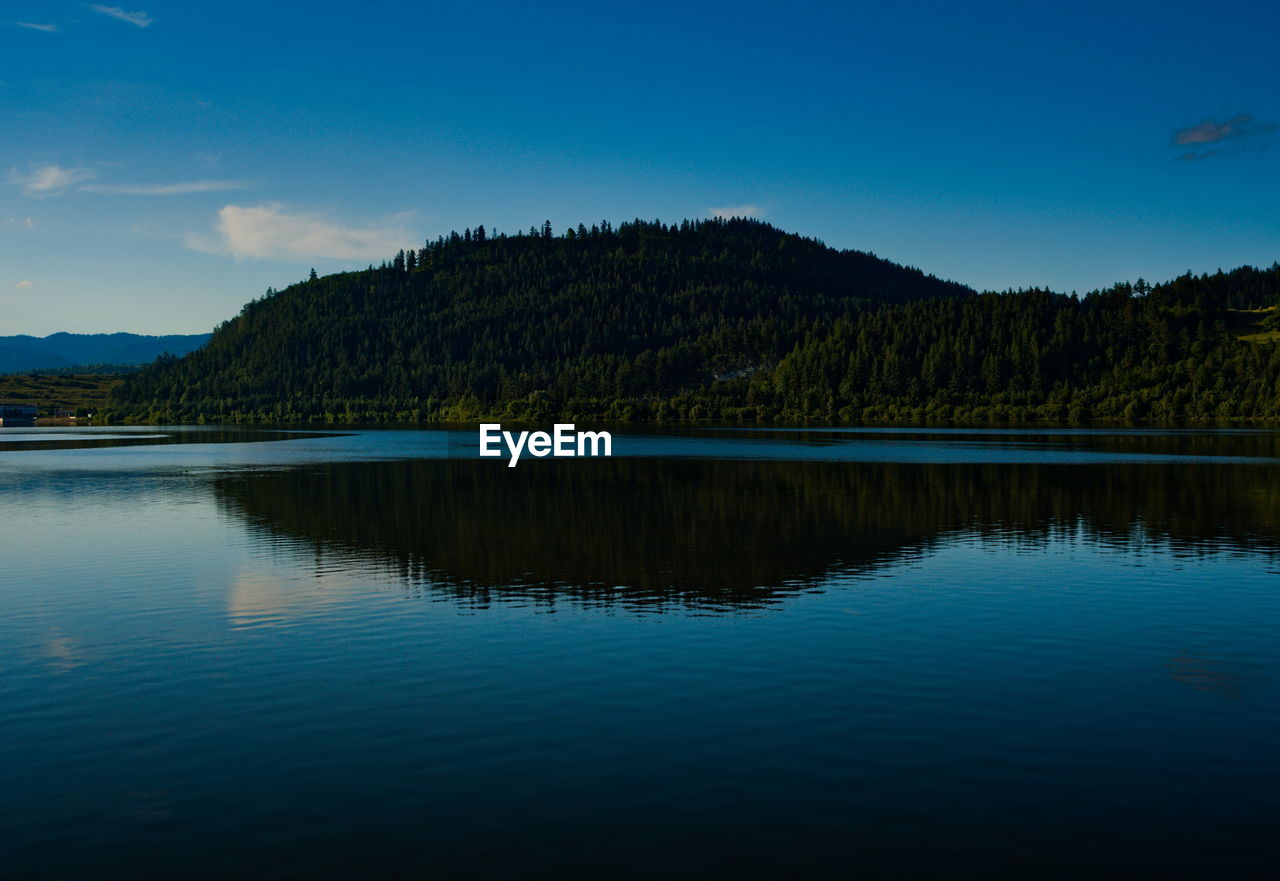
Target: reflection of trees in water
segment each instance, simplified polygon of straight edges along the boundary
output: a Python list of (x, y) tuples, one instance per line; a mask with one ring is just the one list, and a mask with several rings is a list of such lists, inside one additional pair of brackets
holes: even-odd
[[(1120, 428), (1100, 429), (1045, 428), (1025, 429), (1013, 428), (951, 427), (941, 430), (927, 428), (879, 428), (875, 430), (811, 426), (806, 429), (752, 427), (718, 429), (723, 437), (772, 438), (816, 444), (846, 444), (853, 440), (933, 442), (955, 447), (976, 444), (1008, 450), (1034, 450), (1047, 452), (1104, 453), (1119, 455), (1223, 457), (1234, 459), (1280, 459), (1280, 432), (1254, 429), (1182, 430), (1173, 429), (1158, 431)], [(693, 436), (705, 436), (705, 431), (693, 430)]]
[(652, 604), (668, 602), (710, 606), (755, 605), (815, 586), (833, 572), (870, 572), (957, 533), (980, 535), (986, 541), (1039, 544), (1056, 536), (1076, 535), (1126, 548), (1155, 543), (1189, 554), (1234, 550), (1275, 553), (1280, 546), (1280, 481), (1269, 468), (1250, 466), (1111, 466), (945, 465), (615, 459), (533, 462), (515, 469), (476, 460), (347, 463), (222, 478), (214, 485), (220, 504), (275, 539), (351, 565), (390, 567), (409, 581), (480, 601), (512, 596)]

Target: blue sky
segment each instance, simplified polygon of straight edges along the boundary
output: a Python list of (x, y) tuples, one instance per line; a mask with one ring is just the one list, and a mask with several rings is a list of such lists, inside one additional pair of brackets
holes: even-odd
[(1280, 79), (1274, 51), (1280, 8), (1268, 3), (678, 3), (191, 2), (10, 0), (0, 27), (0, 333), (207, 331), (270, 286), (379, 261), (400, 247), (471, 225), (512, 232), (551, 219), (557, 230), (584, 221), (750, 214), (838, 246), (865, 250), (985, 289), (1042, 285), (1065, 291), (1280, 260)]

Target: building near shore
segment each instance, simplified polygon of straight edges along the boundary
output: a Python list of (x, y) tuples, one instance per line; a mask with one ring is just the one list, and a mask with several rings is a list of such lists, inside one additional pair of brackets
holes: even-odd
[(36, 405), (0, 403), (0, 427), (34, 426), (37, 412)]

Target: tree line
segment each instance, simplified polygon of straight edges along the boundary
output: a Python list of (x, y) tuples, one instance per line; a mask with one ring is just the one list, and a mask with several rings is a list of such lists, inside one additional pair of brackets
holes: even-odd
[(1262, 309), (1280, 299), (1280, 267), (1183, 277), (1154, 287), (1141, 280), (1078, 297), (1037, 290), (985, 294), (858, 251), (838, 250), (753, 219), (715, 220), (581, 225), (556, 236), (549, 222), (516, 235), (492, 235), (482, 226), (449, 235), (360, 271), (319, 276), (267, 294), (218, 327), (207, 347), (181, 358), (165, 358), (127, 378), (112, 396), (113, 418), (147, 421), (330, 422), (577, 418), (633, 420), (664, 419), (1170, 419), (1280, 416), (1280, 350), (1271, 341), (1280, 330)]

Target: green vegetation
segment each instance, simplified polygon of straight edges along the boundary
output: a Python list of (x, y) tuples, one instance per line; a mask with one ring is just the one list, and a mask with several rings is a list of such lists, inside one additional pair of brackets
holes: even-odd
[[(1265, 332), (1240, 338), (1242, 312), (1280, 297), (1280, 266), (1263, 272), (1248, 268), (1203, 277), (1184, 276), (1166, 285), (1124, 284), (1079, 299), (1040, 291), (984, 296), (956, 302), (929, 301), (842, 319), (798, 346), (753, 391), (781, 416), (851, 419), (1106, 419), (1147, 420), (1280, 417), (1280, 350)], [(1253, 324), (1264, 311), (1252, 313)]]
[(89, 415), (105, 408), (111, 390), (120, 384), (122, 377), (115, 375), (90, 375), (86, 374), (68, 375), (21, 374), (17, 375), (0, 375), (0, 401), (8, 403), (31, 404), (37, 406), (41, 417), (53, 416), (57, 410), (71, 411), (78, 416)]
[(1126, 283), (1079, 298), (1037, 290), (983, 295), (860, 252), (840, 252), (757, 221), (735, 220), (583, 226), (554, 237), (548, 224), (525, 235), (488, 237), (483, 228), (439, 240), (377, 268), (311, 279), (251, 303), (202, 349), (180, 359), (168, 357), (126, 379), (111, 398), (115, 417), (144, 421), (300, 421), (329, 422), (579, 418), (618, 419), (870, 420), (1183, 419), (1280, 417), (1280, 350), (1273, 308), (1280, 297), (1280, 266), (1180, 278), (1159, 286)]
[(1242, 310), (1227, 310), (1224, 317), (1230, 331), (1240, 339), (1246, 342), (1257, 343), (1269, 343), (1280, 341), (1280, 313), (1275, 305), (1258, 309)]
[(548, 225), (521, 236), (487, 237), (483, 228), (442, 239), (379, 268), (312, 279), (249, 304), (239, 316), (219, 327), (206, 347), (182, 359), (166, 359), (130, 378), (115, 397), (119, 413), (142, 420), (380, 420), (465, 419), (486, 413), (539, 418), (565, 411), (616, 418), (710, 415), (707, 389), (744, 385), (747, 377), (774, 364), (800, 340), (823, 325), (863, 309), (924, 298), (971, 296), (973, 291), (859, 252), (840, 252), (758, 222), (740, 220), (582, 227), (555, 238)]

